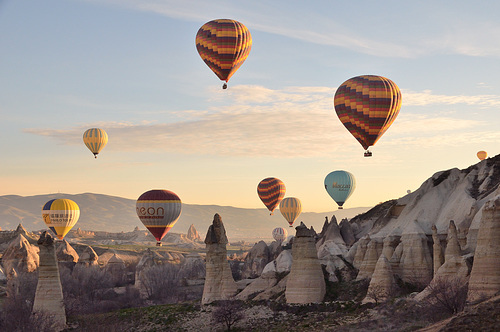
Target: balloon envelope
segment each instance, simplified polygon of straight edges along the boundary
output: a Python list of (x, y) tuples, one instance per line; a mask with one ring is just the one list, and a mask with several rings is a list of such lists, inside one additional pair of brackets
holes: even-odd
[(83, 135), (83, 140), (88, 149), (94, 154), (95, 158), (97, 158), (97, 154), (104, 148), (108, 141), (108, 136), (106, 132), (102, 129), (96, 128), (92, 128), (85, 131)]
[(337, 89), (334, 99), (334, 108), (340, 120), (350, 133), (355, 137), (365, 150), (374, 145), (392, 124), (396, 118), (400, 110), (402, 101), (401, 92), (395, 83), (385, 77), (372, 75), (366, 75), (352, 78), (346, 81)]
[(159, 245), (161, 240), (164, 237), (177, 221), (181, 212), (181, 200), (176, 194), (168, 190), (151, 190), (142, 194), (138, 199), (136, 203), (136, 212), (139, 218), (144, 225), (152, 234), (158, 242)]
[(249, 30), (241, 23), (237, 21), (229, 19), (217, 19), (205, 23), (198, 31), (196, 37), (196, 47), (199, 54), (202, 59), (214, 73), (218, 76), (220, 80), (227, 82), (243, 63), (248, 56), (252, 45), (252, 39)]
[(324, 182), (325, 189), (335, 202), (339, 205), (339, 209), (341, 209), (346, 200), (351, 196), (355, 188), (356, 184), (354, 176), (349, 172), (341, 170), (337, 171), (334, 171), (330, 173), (325, 177)]
[(42, 216), (45, 223), (49, 228), (57, 237), (61, 241), (64, 237), (78, 221), (80, 214), (79, 206), (73, 201), (69, 199), (54, 199), (47, 202), (42, 209)]
[(258, 195), (261, 200), (271, 213), (272, 216), (273, 212), (283, 198), (285, 194), (286, 188), (283, 182), (278, 179), (273, 177), (269, 177), (261, 181), (258, 185), (257, 189)]
[(288, 234), (287, 230), (281, 227), (276, 227), (272, 232), (273, 238), (278, 242), (282, 242), (287, 238)]
[(289, 197), (285, 198), (280, 202), (279, 207), (280, 211), (291, 227), (295, 220), (297, 219), (301, 212), (301, 203), (299, 199), (294, 197)]
[(477, 157), (481, 160), (483, 160), (487, 158), (487, 152), (485, 151), (481, 151), (477, 152)]

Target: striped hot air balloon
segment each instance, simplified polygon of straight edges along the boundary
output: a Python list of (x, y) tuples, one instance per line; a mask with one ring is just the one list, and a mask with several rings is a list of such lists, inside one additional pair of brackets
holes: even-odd
[(95, 158), (97, 158), (97, 154), (104, 148), (108, 141), (108, 136), (106, 132), (102, 129), (96, 128), (92, 128), (85, 131), (83, 135), (83, 140), (88, 149), (94, 154)]
[(270, 178), (263, 179), (258, 185), (257, 189), (258, 195), (261, 200), (271, 213), (269, 214), (273, 215), (273, 212), (283, 198), (285, 194), (286, 188), (283, 182), (279, 179), (272, 177), (268, 177)]
[(276, 241), (280, 243), (284, 241), (287, 238), (288, 234), (288, 233), (286, 229), (281, 227), (276, 227), (272, 232), (273, 237)]
[(348, 198), (352, 195), (356, 186), (356, 182), (354, 176), (349, 172), (340, 170), (338, 171), (334, 171), (330, 173), (325, 177), (324, 182), (325, 189), (332, 198), (338, 205), (339, 209), (343, 209), (343, 205)]
[(381, 76), (369, 75), (365, 75), (352, 78), (343, 83), (336, 91), (334, 99), (334, 108), (340, 120), (352, 135), (356, 138), (366, 151), (364, 156), (371, 156), (371, 152), (367, 149), (374, 145), (387, 130), (395, 120), (400, 110), (402, 102), (401, 92), (395, 83), (389, 79)]
[(279, 205), (279, 209), (283, 216), (287, 221), (291, 227), (295, 220), (297, 219), (301, 212), (301, 203), (299, 199), (294, 197), (288, 197), (283, 199)]
[[(196, 37), (196, 47), (199, 54), (202, 59), (217, 76), (221, 80), (227, 82), (243, 63), (248, 56), (252, 45), (252, 39), (249, 30), (241, 23), (237, 21), (229, 19), (217, 19), (205, 23), (198, 31)], [(224, 82), (223, 89), (227, 88), (227, 84)]]
[(78, 221), (80, 214), (79, 206), (73, 201), (69, 199), (52, 199), (45, 204), (42, 209), (42, 216), (45, 223), (52, 232), (56, 235), (58, 239), (62, 240), (64, 237)]
[(136, 212), (140, 220), (157, 240), (157, 246), (161, 246), (161, 239), (164, 237), (177, 221), (180, 215), (182, 204), (180, 199), (174, 192), (167, 190), (151, 190), (142, 194), (138, 199), (136, 203)]

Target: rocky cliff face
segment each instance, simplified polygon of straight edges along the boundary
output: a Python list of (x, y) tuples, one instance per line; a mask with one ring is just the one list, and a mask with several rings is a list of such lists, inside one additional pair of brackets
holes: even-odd
[(191, 224), (188, 230), (187, 234), (187, 238), (192, 241), (202, 242), (200, 241), (202, 241), (201, 237), (199, 233), (196, 229), (194, 225), (195, 224)]
[(234, 296), (238, 290), (237, 285), (233, 278), (232, 273), (227, 258), (227, 251), (226, 246), (228, 242), (225, 229), (220, 216), (215, 213), (213, 221), (208, 230), (206, 235), (205, 242), (207, 250), (206, 261), (206, 276), (202, 299), (202, 304), (207, 304), (215, 301), (228, 299)]
[(296, 235), (292, 247), (292, 254), (293, 260), (291, 270), (286, 285), (285, 295), (287, 303), (307, 304), (308, 303), (317, 303), (322, 301), (326, 292), (326, 287), (321, 265), (317, 256), (314, 236), (315, 232), (309, 229), (302, 223), (296, 229)]
[(38, 267), (39, 263), (39, 248), (30, 244), (26, 238), (21, 234), (20, 234), (9, 243), (7, 248), (4, 253), (2, 259), (2, 264), (5, 271), (10, 271), (14, 268), (18, 272), (31, 272), (35, 271)]

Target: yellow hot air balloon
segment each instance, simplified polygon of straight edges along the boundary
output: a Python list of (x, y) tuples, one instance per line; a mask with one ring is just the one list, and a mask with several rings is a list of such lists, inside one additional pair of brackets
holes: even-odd
[(283, 216), (287, 221), (291, 227), (295, 220), (297, 219), (301, 212), (301, 203), (299, 199), (294, 197), (287, 197), (282, 200), (279, 205), (279, 209)]
[(485, 151), (479, 151), (478, 153), (477, 151), (477, 156), (481, 161), (487, 158), (487, 152)]
[(42, 209), (42, 216), (44, 221), (49, 228), (56, 235), (58, 239), (62, 240), (64, 237), (78, 221), (80, 214), (79, 206), (73, 201), (69, 199), (54, 199), (47, 202)]
[(90, 151), (94, 154), (95, 158), (97, 158), (97, 154), (104, 148), (108, 141), (108, 136), (106, 132), (102, 129), (96, 128), (92, 128), (85, 131), (83, 135), (83, 141)]

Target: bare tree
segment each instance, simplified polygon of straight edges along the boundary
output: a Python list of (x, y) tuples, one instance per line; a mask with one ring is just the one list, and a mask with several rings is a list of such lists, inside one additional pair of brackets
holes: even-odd
[(429, 295), (427, 299), (433, 310), (440, 310), (450, 314), (455, 314), (463, 310), (465, 306), (467, 297), (468, 283), (463, 278), (455, 277), (437, 277), (428, 286)]
[(165, 264), (161, 265), (157, 265), (146, 268), (139, 273), (139, 280), (142, 288), (145, 292), (149, 300), (154, 300), (162, 302), (175, 301), (177, 297), (179, 284), (177, 278), (178, 271), (179, 269), (177, 265), (171, 264)]
[(241, 320), (245, 317), (244, 312), (244, 307), (242, 301), (232, 300), (223, 300), (216, 303), (216, 308), (212, 312), (212, 317), (215, 322), (223, 324), (227, 327), (227, 331), (230, 331), (232, 326), (236, 323)]

